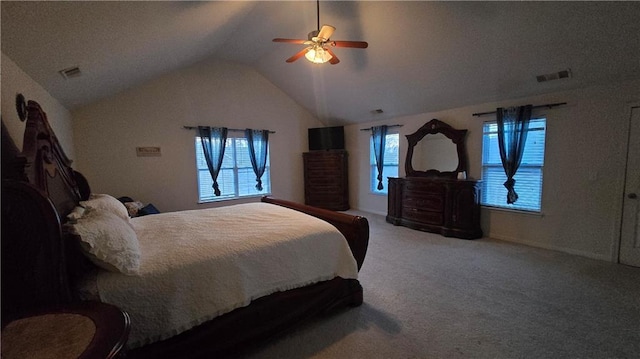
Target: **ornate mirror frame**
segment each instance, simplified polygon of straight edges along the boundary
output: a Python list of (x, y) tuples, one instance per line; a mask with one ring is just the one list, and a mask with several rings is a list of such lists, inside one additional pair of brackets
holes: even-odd
[[(455, 129), (449, 125), (435, 118), (424, 125), (415, 132), (406, 136), (408, 142), (408, 146), (405, 164), (406, 177), (422, 177), (457, 178), (457, 174), (463, 172), (467, 172), (467, 162), (465, 138), (467, 131), (466, 129), (462, 130)], [(419, 170), (415, 170), (412, 165), (412, 161), (414, 148), (427, 134), (438, 134), (439, 132), (451, 140), (457, 146), (458, 165), (455, 171), (441, 171), (434, 169), (428, 169), (425, 171)]]

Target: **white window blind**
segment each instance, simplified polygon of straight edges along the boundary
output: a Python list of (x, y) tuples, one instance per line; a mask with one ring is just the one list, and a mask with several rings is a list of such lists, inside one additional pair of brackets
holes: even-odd
[(385, 138), (385, 142), (383, 176), (383, 183), (384, 187), (381, 191), (377, 189), (378, 182), (377, 178), (378, 174), (375, 157), (375, 153), (372, 139), (370, 139), (370, 189), (372, 193), (381, 194), (388, 194), (388, 184), (387, 177), (398, 177), (399, 155), (399, 133), (387, 134)]
[(541, 212), (542, 191), (546, 125), (546, 118), (537, 118), (530, 121), (525, 147), (521, 164), (515, 176), (515, 190), (519, 197), (515, 204), (506, 204), (507, 190), (503, 184), (507, 179), (501, 162), (498, 143), (497, 121), (483, 123), (483, 134), (482, 197), (481, 202), (484, 206), (489, 206), (536, 212)]
[(221, 195), (215, 196), (213, 190), (213, 181), (209, 172), (200, 140), (197, 136), (195, 143), (198, 184), (199, 202), (208, 202), (236, 198), (267, 195), (271, 193), (270, 182), (270, 169), (269, 150), (267, 157), (267, 163), (265, 171), (262, 177), (262, 181), (263, 191), (258, 191), (255, 187), (257, 183), (255, 174), (252, 167), (249, 155), (249, 148), (246, 138), (235, 137), (228, 137), (225, 146), (225, 153), (221, 169), (217, 179)]

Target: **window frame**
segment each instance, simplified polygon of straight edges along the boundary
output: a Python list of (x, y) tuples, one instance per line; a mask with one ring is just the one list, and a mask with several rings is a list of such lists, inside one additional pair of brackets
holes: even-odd
[[(233, 166), (224, 166), (227, 161), (223, 161), (223, 167), (221, 167), (218, 179), (222, 196), (215, 196), (211, 187), (211, 196), (204, 196), (201, 192), (202, 187), (201, 180), (201, 172), (208, 176), (209, 181), (212, 181), (211, 176), (205, 161), (201, 143), (199, 137), (195, 136), (194, 144), (195, 148), (195, 160), (197, 188), (197, 199), (199, 204), (211, 203), (231, 200), (261, 197), (271, 195), (270, 160), (270, 148), (267, 149), (267, 164), (262, 178), (263, 191), (249, 194), (240, 194), (240, 172), (249, 169), (255, 186), (255, 176), (252, 166), (238, 166), (238, 146), (237, 142), (240, 140), (248, 141), (244, 135), (238, 135), (228, 134), (225, 146), (225, 159), (230, 153), (233, 159)], [(230, 171), (233, 175), (233, 195), (225, 194), (221, 183), (221, 176), (224, 170)], [(204, 167), (200, 166), (199, 161), (205, 162)]]
[[(539, 117), (531, 118), (530, 123), (536, 124), (541, 122), (540, 127), (529, 128), (528, 131), (544, 131), (542, 139), (543, 143), (541, 147), (542, 153), (539, 164), (522, 162), (514, 178), (516, 181), (516, 192), (520, 194), (517, 187), (518, 181), (518, 177), (522, 175), (521, 170), (533, 169), (539, 171), (539, 187), (537, 190), (537, 200), (538, 206), (535, 208), (519, 205), (517, 201), (515, 204), (506, 204), (506, 198), (507, 190), (500, 182), (500, 190), (504, 191), (505, 202), (501, 204), (486, 202), (488, 180), (485, 178), (486, 168), (499, 169), (500, 173), (506, 178), (501, 162), (495, 163), (487, 163), (485, 145), (487, 141), (486, 137), (489, 133), (497, 135), (497, 130), (494, 132), (486, 132), (487, 125), (498, 124), (496, 119), (484, 122), (482, 128), (482, 152), (481, 156), (482, 190), (480, 201), (481, 206), (493, 210), (512, 211), (518, 213), (542, 215), (543, 211), (544, 171), (544, 164), (546, 155), (547, 121), (546, 117), (543, 116)], [(527, 136), (527, 142), (533, 137)], [(530, 147), (525, 146), (525, 151)], [(495, 151), (500, 151), (496, 147)], [(533, 178), (528, 175), (528, 179)]]
[[(370, 161), (369, 168), (369, 193), (375, 195), (388, 196), (388, 181), (385, 183), (383, 180), (384, 190), (379, 192), (376, 187), (377, 185), (377, 168), (375, 160), (375, 155), (373, 145), (373, 141), (372, 136), (369, 136), (369, 157)], [(397, 136), (398, 148), (398, 159), (396, 165), (395, 163), (397, 176), (399, 175), (400, 165), (400, 136), (399, 131), (388, 130), (386, 136)], [(385, 156), (385, 167), (392, 166), (395, 164), (388, 165)], [(383, 177), (392, 177), (394, 176), (386, 176), (383, 168)], [(385, 144), (387, 142), (385, 136)], [(386, 144), (385, 147), (386, 150)]]

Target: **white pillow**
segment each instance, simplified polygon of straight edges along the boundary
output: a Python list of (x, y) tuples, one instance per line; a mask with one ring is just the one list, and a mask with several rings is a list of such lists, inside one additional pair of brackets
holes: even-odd
[(85, 207), (77, 206), (67, 215), (68, 223), (76, 223), (77, 220), (82, 217), (85, 211)]
[(129, 215), (127, 209), (124, 204), (115, 198), (107, 194), (91, 194), (90, 198), (86, 201), (80, 201), (80, 205), (88, 209), (103, 209), (108, 211), (128, 221), (129, 219)]
[(103, 268), (110, 271), (131, 275), (138, 273), (141, 255), (138, 240), (135, 232), (129, 223), (118, 216), (106, 210), (88, 208), (83, 215), (72, 224), (68, 224), (69, 232), (80, 237), (82, 248), (91, 261)]

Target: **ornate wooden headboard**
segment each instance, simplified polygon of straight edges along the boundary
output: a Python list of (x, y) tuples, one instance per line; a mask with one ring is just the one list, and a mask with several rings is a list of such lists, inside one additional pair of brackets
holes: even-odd
[(72, 162), (66, 155), (49, 124), (45, 113), (37, 102), (28, 100), (28, 109), (26, 126), (24, 136), (22, 153), (28, 163), (25, 171), (29, 182), (45, 193), (52, 201), (58, 212), (66, 216), (77, 204), (79, 200), (84, 199), (89, 196), (88, 188), (81, 189), (78, 184), (82, 181), (86, 186), (86, 180), (70, 166)]
[(46, 115), (37, 102), (29, 101), (27, 105), (28, 112), (22, 151), (17, 149), (7, 133), (3, 130), (2, 185), (2, 324), (35, 311), (62, 305), (71, 301), (71, 280), (68, 267), (72, 262), (74, 266), (81, 260), (75, 245), (71, 245), (62, 229), (66, 216), (80, 201), (88, 197), (90, 190), (83, 176), (72, 169), (71, 162), (64, 152), (48, 122)]

